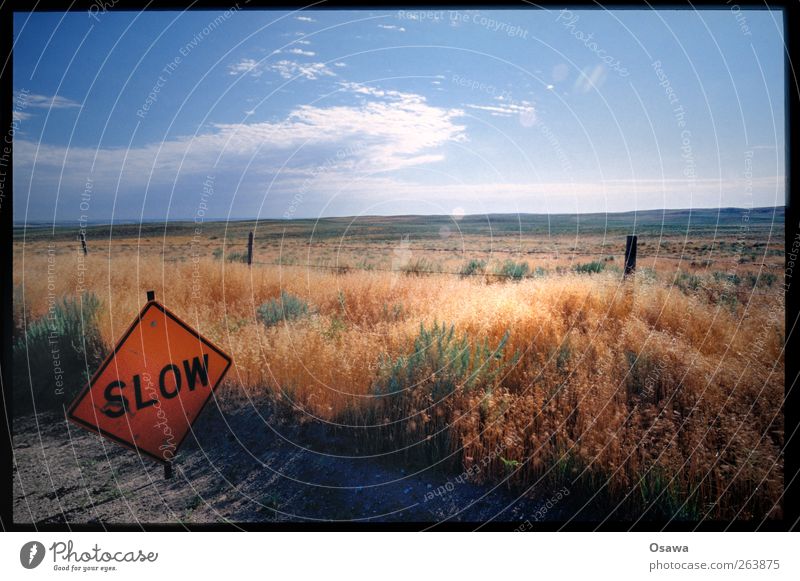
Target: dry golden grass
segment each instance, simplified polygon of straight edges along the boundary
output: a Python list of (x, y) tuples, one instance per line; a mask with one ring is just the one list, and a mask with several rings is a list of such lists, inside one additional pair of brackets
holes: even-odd
[[(146, 290), (155, 289), (157, 298), (230, 353), (235, 362), (222, 393), (274, 397), (296, 408), (298, 422), (314, 418), (338, 424), (368, 426), (401, 422), (388, 442), (371, 442), (374, 451), (415, 446), (432, 439), (441, 447), (429, 461), (451, 455), (466, 468), (480, 461), (490, 467), (479, 474), (525, 486), (561, 478), (575, 485), (589, 482), (616, 499), (632, 492), (646, 506), (655, 501), (687, 517), (748, 518), (779, 515), (778, 501), (783, 489), (783, 306), (779, 287), (738, 290), (733, 304), (708, 299), (723, 288), (688, 294), (667, 282), (669, 273), (622, 284), (616, 274), (550, 276), (498, 283), (448, 276), (412, 277), (390, 272), (356, 270), (341, 274), (301, 267), (252, 267), (209, 258), (172, 262), (158, 255), (141, 256), (130, 250), (88, 256), (82, 285), (103, 300), (99, 327), (110, 347), (142, 307)], [(399, 399), (376, 397), (375, 387), (382, 377), (381, 361), (408, 355), (422, 323), (429, 328), (434, 322), (447, 323), (474, 342), (486, 340), (494, 347), (509, 333), (503, 360), (509, 364), (495, 381), (474, 390), (458, 389), (440, 402), (420, 392), (393, 411)], [(41, 317), (47, 309), (48, 271), (44, 244), (16, 251), (14, 280), (30, 318)], [(257, 320), (257, 307), (285, 291), (309, 303), (310, 315), (269, 327)], [(49, 282), (57, 295), (74, 295), (78, 286), (77, 255), (72, 251), (57, 254)]]

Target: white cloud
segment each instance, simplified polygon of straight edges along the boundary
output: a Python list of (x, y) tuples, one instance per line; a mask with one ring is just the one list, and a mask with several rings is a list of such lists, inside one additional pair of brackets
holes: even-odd
[(536, 110), (534, 104), (526, 100), (516, 101), (507, 98), (502, 95), (494, 98), (501, 104), (493, 105), (479, 105), (469, 104), (465, 106), (468, 108), (487, 112), (492, 116), (505, 118), (517, 116), (521, 125), (528, 127), (533, 126), (537, 120)]
[(304, 45), (310, 45), (311, 43), (310, 41), (300, 39), (302, 40), (295, 40), (294, 43)]
[(81, 104), (74, 101), (58, 95), (52, 96), (48, 96), (36, 94), (29, 94), (17, 93), (15, 97), (19, 106), (47, 109), (59, 109), (80, 108)]
[[(22, 177), (36, 167), (35, 189), (48, 196), (54, 186), (69, 196), (84, 190), (86, 175), (91, 175), (98, 190), (114, 192), (119, 184), (140, 192), (143, 185), (154, 187), (169, 187), (177, 181), (207, 174), (212, 166), (235, 175), (245, 172), (263, 187), (264, 176), (281, 170), (276, 187), (288, 187), (288, 179), (311, 175), (322, 159), (338, 159), (337, 152), (350, 148), (354, 150), (344, 161), (330, 166), (331, 179), (350, 180), (357, 174), (388, 172), (444, 159), (443, 146), (449, 142), (466, 141), (465, 127), (456, 123), (463, 111), (432, 106), (420, 95), (345, 83), (341, 91), (366, 98), (361, 103), (323, 107), (308, 105), (296, 107), (281, 121), (213, 124), (210, 130), (199, 135), (182, 137), (129, 149), (111, 148), (65, 147), (24, 141), (15, 144), (15, 168)], [(249, 116), (254, 110), (244, 112)]]
[(18, 122), (30, 119), (32, 115), (23, 111), (13, 110), (12, 117), (12, 122)]
[(336, 67), (342, 68), (348, 66), (343, 62), (335, 62), (334, 65)]
[(518, 104), (516, 103), (512, 103), (496, 105), (480, 105), (468, 104), (466, 107), (477, 110), (488, 111), (492, 116), (505, 117), (511, 117), (515, 115), (525, 114), (529, 115), (535, 113), (535, 107), (530, 103), (526, 101), (523, 101)]
[(404, 32), (407, 30), (403, 27), (392, 25), (378, 24), (378, 27), (383, 29), (390, 30), (396, 30), (400, 32)]
[(257, 76), (261, 74), (260, 65), (255, 59), (246, 58), (234, 64), (228, 66), (229, 75), (237, 75), (250, 73), (254, 76)]
[[(267, 60), (258, 61), (249, 58), (245, 58), (236, 63), (228, 66), (229, 75), (239, 75), (248, 74), (254, 77), (261, 76), (267, 69), (276, 72), (284, 79), (291, 79), (299, 77), (312, 80), (327, 76), (332, 77), (337, 75), (324, 63), (319, 62), (313, 63), (302, 63), (286, 59), (271, 63)], [(285, 52), (297, 55), (308, 56), (315, 56), (314, 52), (295, 48)], [(278, 54), (282, 51), (272, 51), (272, 55)]]
[(292, 79), (298, 77), (302, 77), (311, 80), (315, 80), (324, 76), (336, 76), (335, 73), (328, 68), (325, 63), (300, 63), (288, 60), (282, 60), (269, 66), (270, 69), (279, 73), (284, 79)]
[(299, 16), (295, 18), (297, 19), (296, 20), (304, 22), (317, 22), (313, 18), (305, 16)]
[(316, 53), (312, 51), (306, 51), (302, 49), (298, 48), (294, 48), (287, 51), (291, 54), (293, 54), (303, 56), (313, 57)]
[(346, 91), (351, 93), (381, 98), (389, 98), (394, 100), (398, 100), (406, 102), (424, 102), (425, 98), (420, 95), (411, 93), (407, 93), (394, 90), (386, 90), (364, 84), (352, 82), (340, 82), (339, 85)]

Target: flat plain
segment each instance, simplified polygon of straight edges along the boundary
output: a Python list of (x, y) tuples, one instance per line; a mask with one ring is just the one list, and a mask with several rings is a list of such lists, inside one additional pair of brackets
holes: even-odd
[[(86, 227), (88, 255), (82, 253), (76, 225), (14, 228), (14, 437), (17, 466), (38, 466), (41, 470), (15, 469), (15, 517), (23, 521), (112, 519), (158, 522), (160, 512), (134, 513), (122, 506), (134, 480), (109, 481), (112, 510), (99, 517), (85, 490), (51, 482), (56, 473), (88, 475), (116, 461), (98, 450), (95, 436), (63, 431), (63, 410), (142, 307), (147, 290), (233, 356), (234, 364), (204, 420), (225, 441), (226, 453), (203, 433), (184, 452), (187, 482), (224, 472), (224, 479), (204, 489), (202, 503), (183, 496), (172, 509), (185, 521), (344, 519), (413, 520), (457, 519), (636, 521), (780, 518), (783, 481), (784, 306), (783, 302), (784, 208), (748, 209), (674, 210), (592, 215), (380, 216), (283, 221), (181, 222)], [(55, 392), (46, 336), (55, 325), (59, 331), (67, 389)], [(624, 243), (630, 233), (639, 236), (636, 274), (623, 278)], [(362, 491), (370, 500), (348, 514), (348, 501), (330, 499), (330, 487)], [(289, 450), (304, 451), (299, 464), (324, 466), (317, 472), (288, 467)], [(241, 458), (275, 452), (270, 472)], [(248, 232), (254, 232), (254, 264), (246, 265)], [(37, 428), (32, 404), (48, 425)], [(436, 510), (420, 511), (435, 494)], [(339, 474), (334, 483), (326, 481), (325, 469)], [(70, 513), (56, 510), (69, 497)], [(243, 429), (248, 438), (227, 438)]]

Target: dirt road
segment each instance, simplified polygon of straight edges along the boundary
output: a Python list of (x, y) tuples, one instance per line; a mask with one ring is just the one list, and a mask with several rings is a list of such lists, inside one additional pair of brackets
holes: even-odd
[[(347, 442), (332, 447), (330, 430), (321, 424), (301, 427), (274, 419), (268, 407), (240, 406), (236, 411), (222, 411), (211, 401), (177, 456), (173, 478), (165, 480), (161, 465), (68, 423), (56, 413), (23, 416), (13, 421), (14, 483), (14, 520), (18, 523), (103, 524), (305, 522), (332, 521), (425, 523), (419, 529), (445, 522), (483, 523), (490, 520), (517, 522), (534, 519), (545, 500), (520, 496), (504, 486), (480, 485), (441, 470), (405, 467), (396, 458), (354, 457), (352, 447), (346, 456)], [(547, 518), (557, 520), (568, 503), (547, 512)]]

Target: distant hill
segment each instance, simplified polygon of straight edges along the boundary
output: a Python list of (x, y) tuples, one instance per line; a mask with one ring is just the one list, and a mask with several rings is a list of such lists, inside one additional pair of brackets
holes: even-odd
[[(312, 230), (315, 239), (346, 236), (367, 239), (382, 239), (410, 235), (420, 238), (439, 237), (442, 228), (448, 228), (451, 232), (478, 235), (564, 235), (623, 234), (666, 235), (687, 234), (694, 236), (730, 235), (746, 228), (752, 231), (776, 230), (783, 232), (786, 208), (779, 206), (747, 209), (731, 208), (653, 210), (614, 213), (568, 214), (502, 214), (468, 215), (459, 218), (443, 215), (415, 215), (336, 217), (322, 219), (209, 221), (203, 222), (203, 235), (219, 234), (226, 229), (228, 236), (235, 237), (246, 231), (255, 230), (260, 239), (287, 237), (308, 237)], [(107, 238), (112, 232), (115, 237), (162, 237), (166, 235), (194, 235), (195, 223), (190, 221), (132, 223), (128, 222), (110, 225), (91, 225), (86, 230), (89, 238)], [(53, 225), (29, 224), (27, 229), (20, 225), (14, 226), (14, 240), (20, 240), (24, 236), (29, 240), (50, 237)], [(78, 224), (58, 224), (54, 233), (56, 238), (76, 236)]]

